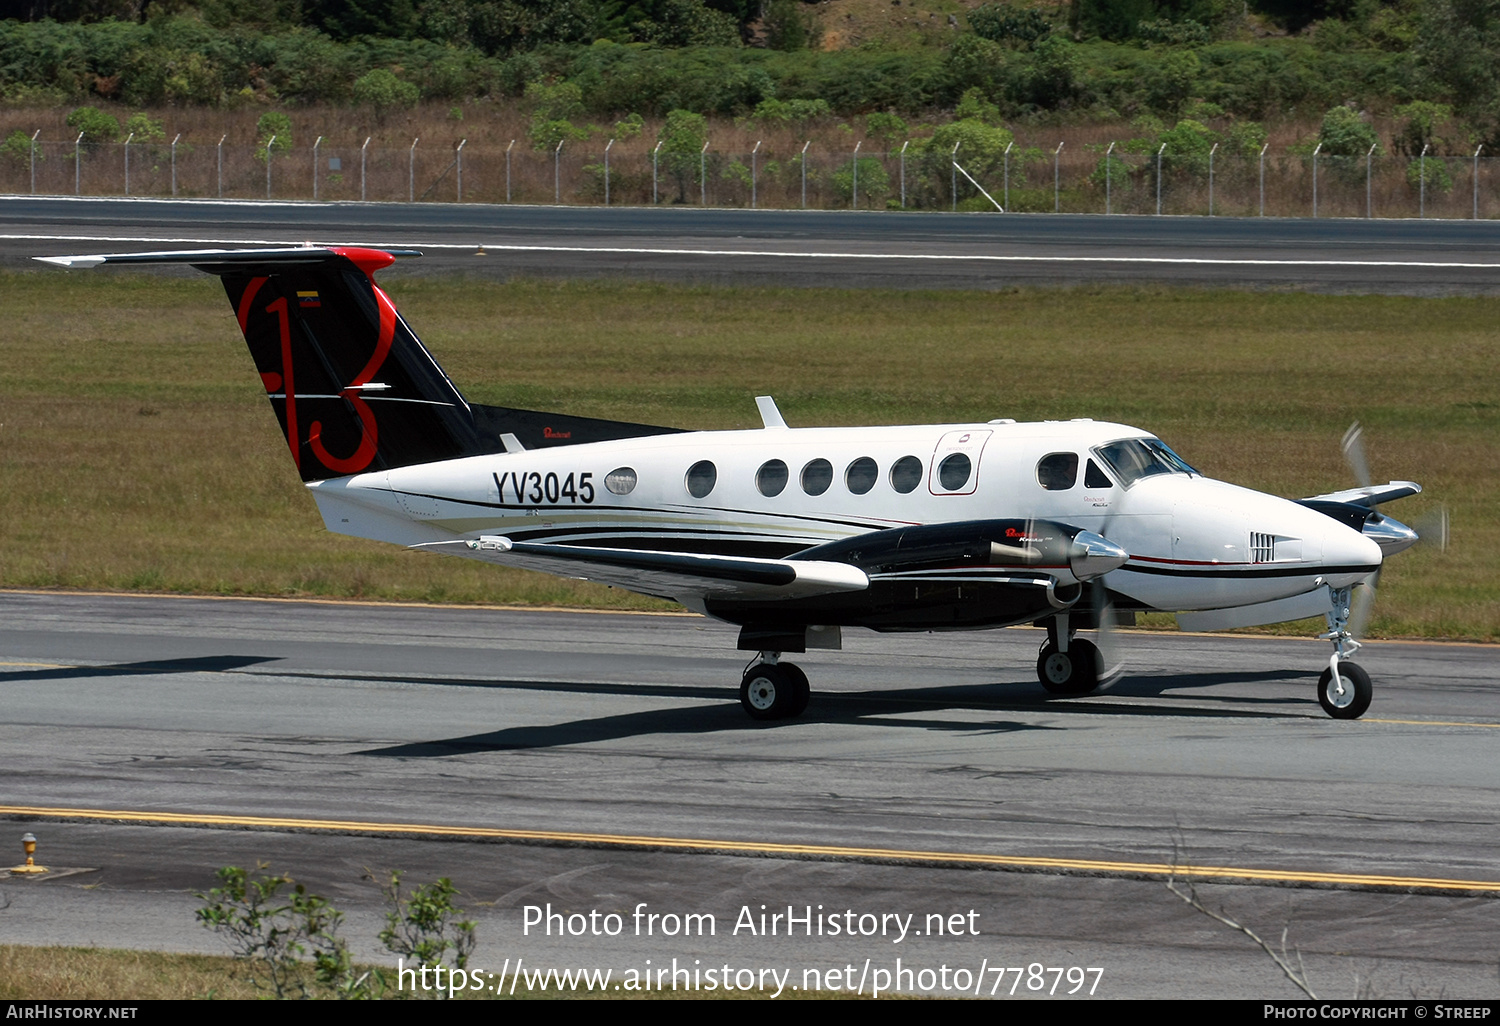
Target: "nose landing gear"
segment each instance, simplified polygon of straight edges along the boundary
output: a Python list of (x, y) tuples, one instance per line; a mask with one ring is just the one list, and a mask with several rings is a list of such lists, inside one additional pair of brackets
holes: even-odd
[(1336, 589), (1329, 585), (1331, 608), (1325, 615), (1329, 628), (1320, 638), (1332, 640), (1335, 650), (1318, 680), (1318, 699), (1321, 706), (1330, 717), (1341, 719), (1358, 719), (1368, 708), (1372, 698), (1372, 682), (1363, 668), (1346, 659), (1362, 646), (1349, 631), (1348, 623), (1352, 605), (1352, 589), (1348, 587)]

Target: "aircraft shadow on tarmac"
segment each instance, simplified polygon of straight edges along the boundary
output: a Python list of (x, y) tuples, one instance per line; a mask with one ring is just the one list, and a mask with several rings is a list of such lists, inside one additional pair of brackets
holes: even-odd
[(0, 683), (17, 683), (31, 681), (58, 681), (100, 677), (139, 676), (181, 673), (204, 673), (225, 672), (274, 661), (277, 657), (221, 655), (88, 666), (52, 666), (0, 672)]
[[(519, 681), (432, 680), (402, 677), (403, 682), (623, 696), (642, 696), (722, 700), (722, 704), (646, 710), (554, 724), (520, 726), (464, 736), (366, 749), (353, 754), (388, 757), (441, 757), (473, 753), (560, 747), (656, 734), (689, 734), (789, 728), (814, 724), (872, 725), (985, 735), (1067, 729), (1065, 724), (1040, 724), (993, 718), (982, 714), (1045, 708), (1050, 713), (1213, 718), (1302, 719), (1305, 715), (1286, 706), (1317, 703), (1288, 697), (1194, 696), (1194, 700), (1218, 703), (1221, 708), (1122, 705), (1083, 698), (1059, 700), (1046, 695), (1038, 686), (988, 684), (839, 693), (815, 692), (806, 712), (798, 719), (759, 723), (746, 718), (734, 688), (718, 688)], [(1285, 680), (1294, 674), (1285, 670), (1143, 678), (1118, 682), (1107, 694), (1119, 697), (1159, 697), (1165, 692), (1228, 683)], [(920, 714), (957, 711), (981, 714), (967, 719), (939, 718)], [(996, 691), (1016, 689), (1017, 694), (997, 698)], [(1277, 710), (1254, 707), (1275, 704)]]

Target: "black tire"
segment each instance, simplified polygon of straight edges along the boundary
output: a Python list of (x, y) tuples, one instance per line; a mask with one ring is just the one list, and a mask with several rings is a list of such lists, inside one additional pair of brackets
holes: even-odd
[(740, 697), (743, 708), (752, 719), (765, 721), (782, 719), (794, 714), (791, 710), (796, 708), (799, 694), (798, 681), (801, 673), (794, 667), (790, 668), (796, 673), (788, 673), (785, 665), (759, 663), (746, 672), (741, 684)]
[(1372, 684), (1367, 672), (1353, 662), (1339, 661), (1339, 673), (1344, 690), (1342, 695), (1335, 693), (1331, 669), (1325, 668), (1318, 681), (1318, 700), (1323, 709), (1330, 717), (1338, 719), (1356, 719), (1363, 715), (1371, 703), (1373, 692)]
[(785, 718), (796, 718), (801, 716), (808, 706), (810, 699), (810, 684), (804, 672), (794, 664), (780, 662), (779, 667), (788, 675), (794, 688), (792, 704), (789, 708)]
[(1098, 687), (1100, 660), (1098, 649), (1091, 642), (1073, 638), (1066, 653), (1060, 652), (1055, 644), (1049, 640), (1041, 648), (1037, 664), (1037, 674), (1040, 683), (1048, 693), (1058, 695), (1078, 695), (1090, 693)]

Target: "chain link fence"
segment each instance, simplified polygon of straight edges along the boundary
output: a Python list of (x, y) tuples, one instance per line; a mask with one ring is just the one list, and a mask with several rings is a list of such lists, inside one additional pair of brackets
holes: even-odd
[(290, 148), (160, 141), (93, 143), (87, 140), (41, 140), (5, 151), (0, 162), (0, 191), (13, 194), (402, 202), (456, 202), (592, 205), (680, 205), (790, 209), (928, 209), (986, 211), (1289, 217), (1494, 218), (1500, 215), (1500, 168), (1486, 156), (1369, 154), (1359, 158), (1308, 152), (1126, 152), (1118, 146), (1014, 146), (1001, 153), (938, 152), (922, 143), (882, 150), (861, 146), (842, 152), (805, 148), (670, 152), (639, 139), (614, 144), (574, 143), (540, 152), (520, 142), (505, 148), (415, 142), (406, 148), (328, 143)]

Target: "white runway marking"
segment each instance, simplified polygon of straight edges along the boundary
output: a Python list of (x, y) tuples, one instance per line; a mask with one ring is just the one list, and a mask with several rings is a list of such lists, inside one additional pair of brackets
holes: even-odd
[[(377, 242), (340, 242), (327, 245), (380, 247), (414, 247), (433, 250), (473, 251), (481, 247), (490, 252), (536, 252), (655, 256), (702, 256), (900, 261), (904, 260), (945, 262), (1042, 263), (1251, 267), (1366, 267), (1452, 269), (1500, 269), (1500, 261), (1485, 263), (1476, 262), (1212, 258), (902, 253), (898, 254), (822, 251), (748, 250), (676, 248), (520, 245), (481, 243), (446, 243), (388, 239)], [(142, 243), (206, 246), (216, 245), (267, 246), (301, 245), (307, 240), (161, 237), (83, 236), (22, 234), (0, 234), (0, 240), (21, 240), (57, 242)]]

